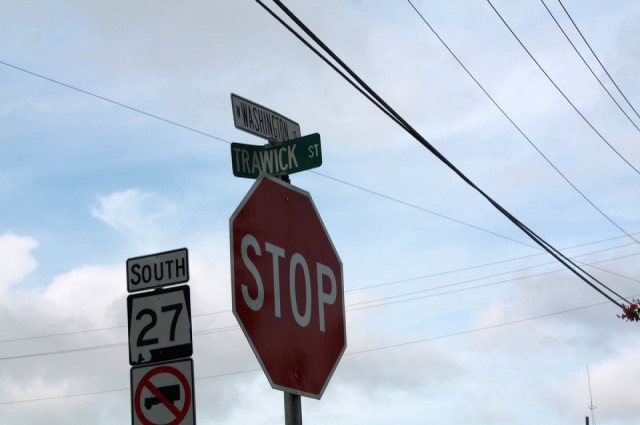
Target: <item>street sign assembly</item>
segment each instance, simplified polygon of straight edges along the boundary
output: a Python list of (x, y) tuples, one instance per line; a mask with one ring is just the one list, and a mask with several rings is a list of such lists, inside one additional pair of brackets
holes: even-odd
[(187, 284), (177, 287), (130, 295), (127, 300), (129, 339), (129, 361), (131, 365), (137, 365), (167, 361), (191, 356), (193, 352), (190, 304), (190, 292)]
[(195, 402), (193, 368), (193, 363), (191, 358), (179, 361), (149, 366), (135, 367), (131, 369), (130, 375), (132, 411), (132, 425), (195, 425)]
[(232, 93), (231, 95), (232, 109), (235, 127), (252, 134), (269, 140), (284, 141), (300, 137), (301, 135), (299, 124), (282, 115), (256, 103)]
[(188, 252), (187, 248), (184, 248), (175, 250), (127, 259), (127, 286), (128, 292), (132, 292), (164, 286), (187, 282), (189, 279)]
[(263, 172), (272, 175), (290, 174), (322, 166), (322, 155), (319, 133), (309, 135), (273, 145), (262, 146), (236, 143), (231, 144), (232, 165), (234, 177), (256, 178)]
[(268, 378), (272, 387), (295, 394), (320, 399), (346, 347), (346, 339), (342, 263), (309, 194), (276, 178), (263, 174), (256, 181), (230, 218), (232, 289), (233, 312)]

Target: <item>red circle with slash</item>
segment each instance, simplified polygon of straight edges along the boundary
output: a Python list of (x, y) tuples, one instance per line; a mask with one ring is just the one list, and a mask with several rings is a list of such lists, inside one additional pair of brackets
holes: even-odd
[[(178, 425), (186, 416), (191, 404), (191, 391), (189, 383), (184, 375), (177, 369), (173, 367), (164, 365), (166, 366), (159, 366), (146, 373), (140, 381), (136, 390), (134, 400), (136, 401), (135, 406), (136, 413), (141, 422), (145, 425)], [(141, 397), (143, 388), (145, 387), (160, 401), (162, 405), (170, 411), (174, 415), (175, 419), (165, 424), (158, 424), (150, 421), (144, 414), (142, 407), (142, 401)], [(184, 389), (185, 396), (182, 409), (178, 409), (151, 381), (151, 378), (162, 373), (170, 374), (175, 377), (180, 383)]]

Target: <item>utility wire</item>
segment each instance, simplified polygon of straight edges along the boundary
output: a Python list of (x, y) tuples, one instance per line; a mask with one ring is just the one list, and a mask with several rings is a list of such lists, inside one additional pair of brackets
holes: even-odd
[(622, 160), (638, 174), (640, 174), (640, 171), (627, 160), (595, 127), (567, 96), (549, 75), (535, 58), (498, 11), (490, 0), (486, 0), (503, 23), (525, 51), (546, 77), (556, 89), (588, 126), (596, 133), (598, 137), (610, 147), (612, 151), (616, 153)]
[[(425, 275), (417, 276), (374, 284), (365, 285), (345, 290), (345, 293), (350, 293), (394, 285), (437, 277), (504, 264), (510, 262), (519, 261), (541, 256), (546, 254), (546, 252), (539, 252), (539, 253), (516, 257), (455, 269)], [(126, 328), (128, 324), (113, 326), (41, 335), (0, 340), (0, 343), (8, 343), (72, 335)], [(618, 236), (580, 244), (563, 248), (563, 250), (569, 250), (611, 241), (623, 238), (623, 236)], [(634, 243), (626, 243), (628, 244), (619, 245), (578, 255), (571, 257), (573, 259), (580, 257), (592, 255), (635, 245)], [(597, 267), (593, 265), (599, 262), (582, 263), (583, 264), (616, 276), (631, 280), (635, 279), (613, 271)], [(192, 317), (201, 317), (222, 314), (232, 313), (232, 310), (221, 310), (219, 311), (193, 314)], [(215, 329), (197, 332), (194, 334), (205, 333), (210, 333), (216, 331), (221, 331), (226, 328), (217, 328)], [(538, 267), (539, 265), (514, 270), (510, 273), (517, 273), (534, 267)], [(608, 259), (603, 261), (611, 261), (627, 257), (625, 256)], [(497, 277), (495, 275), (490, 275), (483, 278)], [(552, 263), (546, 263), (542, 265), (547, 265)]]
[(133, 111), (167, 123), (217, 140), (228, 144), (232, 143), (216, 136), (179, 123), (162, 117), (125, 104), (82, 89), (34, 72), (0, 60), (0, 64), (48, 81), (82, 93), (84, 94), (116, 105)]
[(628, 237), (640, 244), (640, 242), (624, 229), (595, 204), (549, 159), (512, 119), (487, 91), (484, 87), (470, 71), (442, 38), (435, 30), (420, 11), (416, 7), (411, 0), (407, 0), (410, 5), (426, 25), (453, 57), (462, 68), (502, 114), (523, 137), (556, 172), (567, 183), (588, 203), (603, 217)]
[(614, 97), (597, 75), (577, 48), (547, 5), (544, 0), (541, 0), (541, 2), (550, 16), (553, 20), (564, 36), (590, 72), (607, 94), (638, 132), (640, 132), (640, 128), (636, 124), (622, 107)]
[[(48, 81), (93, 97), (128, 109), (159, 120), (219, 141), (228, 144), (232, 142), (218, 136), (187, 126), (166, 118), (162, 117), (114, 100), (63, 82), (6, 62), (0, 61), (0, 63), (11, 68)], [(486, 233), (536, 249), (540, 249), (539, 247), (483, 228), (427, 209), (376, 191), (318, 172), (312, 170), (310, 172), (330, 180), (346, 185), (364, 192), (425, 212), (438, 217), (482, 231)], [(334, 67), (330, 62), (326, 62), (331, 66)], [(339, 69), (335, 72), (341, 72)]]
[[(497, 209), (538, 244), (560, 262), (568, 268), (577, 276), (612, 302), (621, 307), (621, 304), (594, 284), (597, 283), (601, 286), (628, 303), (625, 299), (576, 265), (518, 220), (477, 186), (415, 130), (363, 81), (339, 58), (303, 24), (280, 2), (275, 0), (276, 4), (288, 14), (297, 24), (341, 66), (345, 69), (370, 96), (365, 96), (387, 115), (402, 127), (468, 184), (478, 192)], [(141, 110), (90, 92), (8, 63), (0, 60), (1, 64), (94, 97), (183, 128), (218, 140), (226, 143), (230, 143), (218, 137)], [(262, 1), (256, 0), (259, 4), (280, 22), (284, 24)], [(285, 25), (290, 32), (294, 33), (298, 39), (304, 42), (304, 39), (289, 26)], [(317, 50), (311, 49), (327, 63), (331, 65), (329, 61)], [(338, 71), (341, 76), (355, 86), (345, 74)], [(591, 278), (593, 282), (588, 281), (587, 277)], [(309, 46), (309, 42), (304, 44)]]
[(608, 302), (601, 302), (588, 305), (560, 311), (530, 317), (478, 328), (436, 336), (435, 337), (423, 338), (405, 342), (374, 348), (367, 349), (345, 353), (345, 356), (350, 355), (357, 355), (371, 352), (417, 344), (441, 339), (494, 329), (535, 320), (559, 315), (583, 310), (604, 305)]
[[(419, 295), (432, 291), (461, 285), (477, 281), (504, 275), (512, 274), (514, 272), (505, 272), (483, 277), (470, 279), (450, 284), (442, 285), (421, 290), (374, 299), (350, 304), (347, 310), (348, 312), (377, 307), (387, 306), (387, 305), (407, 302), (419, 300), (457, 293), (499, 285), (514, 281), (538, 277), (565, 271), (565, 267), (557, 269), (533, 274), (526, 276), (518, 277), (457, 289), (425, 295)], [(614, 258), (617, 259), (628, 258), (640, 255), (640, 253), (634, 253)], [(545, 266), (552, 263), (550, 263), (529, 267), (521, 270), (526, 270)], [(612, 261), (612, 259), (608, 259), (595, 262), (587, 265), (595, 264), (603, 262)], [(640, 280), (624, 276), (622, 276), (639, 284)], [(397, 298), (410, 297), (399, 300)]]
[[(1, 64), (28, 74), (77, 91), (108, 102), (165, 122), (226, 143), (230, 142), (217, 136), (181, 124), (176, 122), (105, 97), (54, 79), (32, 71), (8, 63), (0, 60)], [(537, 247), (497, 233), (450, 217), (380, 193), (318, 172), (313, 172), (318, 175), (352, 187), (360, 190), (428, 213), (502, 238), (531, 247), (537, 248)], [(125, 327), (126, 325), (96, 329), (84, 330), (45, 335), (4, 340), (0, 342), (11, 342), (68, 335), (89, 332), (93, 332)], [(194, 317), (214, 314), (229, 313), (231, 310), (221, 311), (194, 315)], [(426, 277), (405, 279), (393, 282), (388, 282), (382, 285), (405, 282), (409, 280), (421, 279)], [(204, 332), (219, 332), (224, 330), (215, 329)], [(361, 290), (367, 287), (361, 287), (353, 290)], [(380, 285), (372, 285), (369, 287), (382, 286)], [(610, 273), (617, 274), (606, 270), (602, 270)], [(611, 238), (607, 240), (612, 240), (617, 238)], [(112, 345), (106, 345), (105, 348)]]
[[(565, 271), (564, 268), (532, 274), (527, 276), (513, 278), (467, 287), (449, 290), (445, 292), (423, 295), (427, 292), (449, 288), (478, 281), (511, 274), (556, 263), (552, 262), (519, 269), (466, 280), (458, 282), (406, 293), (393, 295), (376, 299), (346, 304), (346, 311), (350, 312), (419, 300), (474, 290), (541, 276)], [(0, 357), (0, 362), (5, 361), (72, 353), (126, 346), (128, 342), (115, 343), (96, 345), (84, 347), (60, 350)], [(227, 326), (194, 332), (194, 336), (240, 330), (238, 325)], [(589, 265), (621, 259), (639, 255), (640, 252), (598, 261), (586, 265)], [(637, 282), (640, 280), (625, 276), (619, 275), (624, 278)], [(594, 253), (587, 253), (579, 256), (591, 255)], [(399, 299), (405, 297), (410, 298)]]
[(638, 118), (640, 118), (640, 116), (632, 104), (618, 85), (602, 62), (600, 60), (598, 56), (592, 48), (589, 42), (588, 42), (568, 11), (565, 7), (561, 0), (558, 0), (559, 4), (560, 4), (580, 36), (587, 46), (604, 71), (619, 92)]
[(315, 174), (345, 185), (373, 194), (380, 197), (388, 199), (401, 204), (439, 217), (492, 235), (515, 243), (539, 250), (538, 246), (515, 239), (492, 231), (445, 215), (416, 205), (405, 201), (400, 200), (372, 190), (328, 175), (315, 171), (310, 171)]
[[(422, 338), (404, 342), (344, 353), (344, 357), (355, 356), (373, 352), (396, 348), (465, 335), (504, 327), (527, 322), (579, 311), (601, 306), (607, 304), (607, 302), (601, 302), (578, 307), (529, 317), (477, 328), (430, 337)], [(97, 391), (39, 398), (7, 401), (0, 402), (0, 405), (10, 405), (63, 399), (126, 391), (130, 391), (130, 387)], [(208, 379), (214, 379), (236, 375), (255, 372), (260, 372), (260, 368), (249, 369), (212, 375), (194, 378), (197, 381)], [(633, 294), (631, 297), (638, 296)]]
[[(622, 308), (622, 304), (612, 297), (614, 296), (629, 303), (625, 298), (584, 270), (525, 225), (480, 188), (452, 163), (408, 123), (392, 108), (329, 48), (294, 14), (279, 0), (273, 0), (276, 5), (303, 31), (337, 63), (365, 90), (383, 106), (387, 115), (391, 114), (402, 123), (402, 127), (429, 151), (448, 167), (466, 183), (482, 196), (515, 225), (525, 233), (535, 242), (560, 262), (584, 282), (617, 306)], [(268, 11), (270, 9), (260, 0), (255, 1)]]
[[(231, 142), (218, 136), (181, 124), (177, 122), (106, 97), (44, 75), (0, 60), (0, 64), (56, 84), (133, 111), (164, 122), (228, 144), (232, 143)], [(484, 232), (511, 241), (527, 246), (538, 249), (538, 247), (498, 233), (453, 218), (449, 216), (432, 211), (398, 199), (316, 171), (311, 172), (320, 176), (360, 190), (428, 213)], [(333, 64), (325, 58), (321, 56), (325, 62), (354, 86), (360, 92), (367, 97), (370, 101), (375, 102), (372, 98), (350, 80)], [(508, 119), (511, 120), (506, 114), (469, 72), (464, 65), (460, 62), (452, 51), (445, 45), (467, 72)], [(321, 55), (317, 50), (301, 37), (298, 38), (318, 55)], [(276, 18), (291, 31), (294, 31), (290, 27), (274, 14)], [(522, 132), (516, 124), (512, 122), (513, 124), (523, 135), (528, 140), (527, 136)], [(396, 119), (385, 111), (383, 112), (398, 123)], [(530, 142), (542, 156), (546, 158), (538, 149), (534, 144)], [(440, 38), (438, 34), (432, 29), (438, 38)], [(578, 192), (582, 194), (578, 189), (574, 187)], [(431, 27), (425, 19), (426, 24)]]
[[(346, 356), (366, 353), (386, 349), (398, 347), (455, 336), (486, 330), (537, 319), (559, 314), (576, 311), (582, 309), (593, 307), (605, 304), (606, 303), (599, 303), (588, 306), (580, 307), (569, 310), (542, 315), (499, 324), (450, 334), (416, 340), (403, 343), (368, 349), (360, 351), (347, 353)], [(86, 395), (100, 394), (117, 391), (125, 391), (129, 388), (119, 388), (121, 389), (108, 390), (79, 394), (56, 397), (37, 399), (38, 400), (43, 400), (59, 398), (76, 397)], [(259, 369), (252, 369), (250, 370), (234, 372), (197, 378), (195, 380), (215, 378), (237, 374), (259, 371)], [(22, 400), (24, 401), (4, 402), (0, 402), (2, 405), (33, 401), (37, 400)], [(151, 115), (155, 118), (160, 118), (155, 116)], [(184, 126), (174, 123), (175, 125)]]
[(322, 60), (341, 76), (353, 87), (365, 97), (386, 115), (403, 128), (404, 124), (399, 119), (388, 113), (383, 104), (380, 103), (378, 99), (372, 96), (364, 89), (348, 78), (348, 76), (340, 69), (306, 40), (299, 34), (288, 24), (284, 20), (265, 5), (259, 1), (257, 2), (275, 19), (295, 36), (300, 41), (308, 48), (312, 51)]

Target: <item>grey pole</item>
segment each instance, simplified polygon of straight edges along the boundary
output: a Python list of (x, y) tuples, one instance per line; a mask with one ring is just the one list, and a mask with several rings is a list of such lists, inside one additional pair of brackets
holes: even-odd
[[(282, 141), (279, 141), (275, 139), (269, 139), (267, 145), (265, 146), (270, 147), (277, 147), (281, 145), (282, 145)], [(274, 176), (274, 177), (278, 178), (287, 183), (291, 183), (290, 178), (288, 174), (282, 173), (283, 174), (278, 174)]]
[(285, 425), (302, 425), (301, 402), (301, 396), (299, 395), (293, 394), (285, 391), (284, 394), (285, 418)]

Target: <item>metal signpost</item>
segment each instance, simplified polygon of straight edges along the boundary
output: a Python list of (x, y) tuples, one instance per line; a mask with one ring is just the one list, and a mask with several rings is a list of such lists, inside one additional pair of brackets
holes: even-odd
[(186, 248), (127, 259), (127, 290), (134, 293), (127, 297), (129, 341), (129, 363), (133, 366), (130, 370), (132, 425), (190, 425), (195, 424), (195, 393), (193, 373), (193, 362), (190, 358), (193, 352), (189, 285), (183, 285), (167, 288), (163, 287), (187, 282), (189, 278), (188, 252)]
[(322, 154), (319, 134), (315, 133), (303, 137), (265, 146), (236, 143), (232, 143), (231, 150), (233, 172), (234, 176), (256, 179), (263, 172), (271, 175), (290, 174), (318, 167), (322, 165)]
[[(272, 387), (285, 391), (285, 417), (300, 417), (300, 395), (320, 399), (346, 347), (345, 315), (343, 289), (342, 264), (309, 193), (268, 175), (264, 174), (259, 177), (230, 218), (232, 289), (233, 311)], [(299, 424), (300, 420), (292, 419), (292, 424)]]

